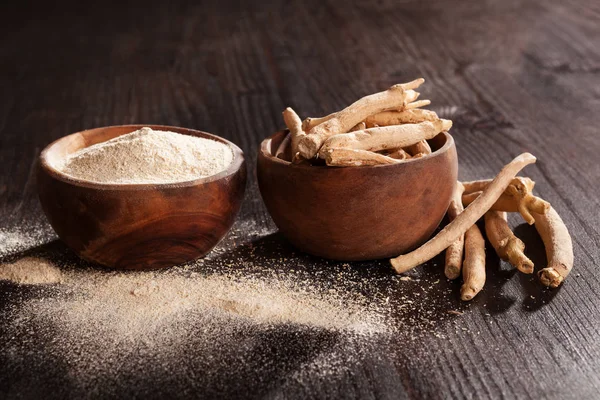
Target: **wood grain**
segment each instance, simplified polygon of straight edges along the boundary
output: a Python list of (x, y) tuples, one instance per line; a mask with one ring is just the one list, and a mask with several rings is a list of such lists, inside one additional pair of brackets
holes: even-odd
[[(395, 399), (400, 398), (596, 398), (600, 389), (600, 273), (600, 162), (600, 138), (596, 132), (600, 122), (600, 6), (593, 0), (428, 1), (343, 2), (331, 0), (298, 2), (270, 1), (269, 6), (225, 1), (190, 3), (151, 2), (123, 4), (113, 8), (101, 2), (93, 6), (20, 3), (2, 6), (0, 30), (0, 219), (2, 227), (45, 225), (35, 189), (35, 160), (41, 148), (58, 137), (88, 128), (127, 123), (162, 124), (195, 128), (221, 135), (239, 145), (254, 166), (260, 140), (283, 127), (280, 112), (291, 105), (302, 117), (324, 115), (340, 109), (360, 97), (421, 75), (426, 78), (421, 97), (431, 99), (440, 117), (453, 119), (461, 180), (489, 178), (518, 153), (530, 150), (540, 161), (525, 172), (537, 182), (535, 193), (549, 201), (562, 217), (574, 237), (575, 269), (562, 288), (554, 291), (543, 290), (534, 277), (518, 275), (492, 255), (488, 256), (488, 279), (483, 292), (468, 306), (457, 302), (459, 284), (444, 281), (440, 258), (418, 269), (416, 278), (440, 282), (442, 301), (424, 297), (441, 316), (451, 307), (466, 313), (438, 326), (442, 334), (374, 344), (370, 352), (337, 376), (300, 382), (288, 379), (292, 371), (279, 362), (287, 357), (302, 361), (316, 357), (329, 342), (305, 336), (297, 339), (279, 331), (254, 340), (255, 347), (229, 362), (238, 374), (230, 380), (225, 373), (215, 386), (196, 385), (193, 358), (182, 361), (181, 370), (161, 377), (125, 377), (103, 388), (103, 397), (136, 396), (160, 397), (172, 392), (199, 397), (333, 398)], [(19, 363), (9, 363), (0, 352), (0, 397), (81, 397), (40, 343)], [(251, 174), (235, 237), (225, 239), (231, 250), (256, 241), (264, 247), (262, 262), (276, 269), (283, 254), (289, 262), (325, 274), (336, 265), (296, 254), (275, 235), (258, 238), (255, 233), (275, 231), (260, 197), (255, 176)], [(540, 267), (546, 260), (536, 231), (511, 216), (510, 222), (527, 246), (526, 253)], [(393, 293), (398, 286), (383, 263), (361, 263), (350, 268), (381, 276), (383, 287)], [(0, 288), (0, 307), (20, 302), (18, 288)], [(256, 375), (256, 363), (240, 363), (240, 359), (268, 365), (268, 377)], [(251, 256), (241, 250), (226, 261), (237, 262)], [(50, 245), (49, 251), (62, 251), (59, 245)]]

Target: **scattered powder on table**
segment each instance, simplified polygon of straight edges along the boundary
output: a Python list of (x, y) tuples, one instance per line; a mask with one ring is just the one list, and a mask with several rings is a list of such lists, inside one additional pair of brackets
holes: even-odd
[(167, 325), (189, 313), (197, 313), (246, 320), (255, 324), (292, 324), (336, 330), (346, 330), (361, 334), (384, 332), (386, 328), (376, 310), (372, 310), (364, 296), (357, 294), (343, 294), (327, 290), (320, 291), (314, 286), (307, 288), (305, 282), (297, 281), (292, 274), (288, 279), (246, 276), (241, 274), (227, 273), (205, 275), (195, 272), (180, 274), (177, 270), (164, 272), (135, 272), (127, 273), (86, 269), (64, 271), (64, 285), (72, 296), (44, 300), (43, 304), (33, 303), (29, 306), (42, 307), (45, 318), (71, 332), (90, 330), (100, 334), (103, 330), (120, 339), (125, 338), (155, 340), (157, 325)]
[(44, 224), (37, 222), (33, 222), (29, 220), (19, 220), (19, 226), (5, 227), (0, 227), (0, 258), (7, 257), (13, 255), (19, 254), (29, 249), (46, 244), (56, 239), (56, 235), (52, 229), (48, 224)]
[(20, 284), (49, 284), (62, 282), (62, 274), (60, 270), (50, 262), (42, 258), (32, 257), (25, 257), (13, 263), (0, 264), (0, 280), (6, 280)]
[[(382, 310), (362, 294), (340, 291), (313, 283), (309, 278), (294, 274), (258, 276), (238, 271), (201, 273), (178, 268), (163, 272), (117, 272), (62, 266), (63, 281), (42, 297), (26, 300), (12, 313), (8, 349), (17, 357), (19, 344), (33, 333), (47, 355), (68, 365), (69, 379), (83, 390), (96, 390), (98, 381), (112, 379), (116, 371), (136, 370), (140, 359), (153, 360), (158, 371), (180, 366), (182, 357), (204, 372), (207, 380), (220, 379), (211, 374), (228, 374), (215, 368), (231, 364), (226, 358), (252, 353), (257, 341), (269, 341), (274, 332), (293, 332), (301, 337), (321, 337), (327, 335), (340, 342), (346, 337), (372, 337), (389, 331)], [(144, 363), (144, 374), (155, 373)]]
[(368, 270), (343, 263), (314, 259), (300, 255), (290, 258), (282, 256), (287, 245), (271, 234), (273, 228), (260, 222), (239, 220), (225, 239), (207, 256), (191, 263), (164, 271), (142, 272), (118, 272), (92, 268), (61, 246), (37, 246), (48, 241), (45, 228), (35, 235), (29, 231), (5, 230), (10, 237), (22, 238), (33, 247), (28, 253), (45, 258), (60, 269), (63, 278), (59, 284), (16, 287), (6, 292), (0, 308), (2, 354), (0, 358), (8, 370), (31, 364), (22, 381), (61, 382), (69, 387), (72, 397), (110, 397), (139, 394), (136, 390), (146, 387), (182, 390), (199, 389), (209, 397), (232, 397), (251, 388), (263, 390), (271, 386), (275, 378), (283, 390), (319, 380), (343, 380), (365, 360), (386, 356), (395, 349), (380, 353), (382, 344), (392, 340), (415, 349), (415, 358), (424, 339), (444, 337), (449, 329), (463, 333), (461, 327), (446, 310), (456, 308), (447, 291), (441, 294), (439, 275), (416, 271), (409, 282), (376, 268)]
[[(238, 379), (240, 374), (258, 385), (267, 385), (272, 376), (289, 370), (284, 379), (290, 383), (323, 379), (340, 379), (356, 364), (371, 354), (372, 345), (393, 336), (409, 343), (442, 322), (448, 316), (431, 314), (433, 304), (438, 300), (437, 282), (424, 286), (418, 279), (398, 285), (402, 281), (384, 274), (379, 277), (336, 263), (310, 267), (283, 259), (273, 259), (262, 244), (239, 246), (225, 253), (223, 248), (232, 248), (232, 243), (225, 243), (204, 259), (165, 271), (145, 272), (117, 272), (91, 268), (66, 254), (52, 260), (59, 266), (63, 276), (60, 285), (39, 285), (19, 300), (16, 294), (11, 295), (11, 305), (4, 310), (5, 334), (0, 336), (5, 342), (5, 362), (15, 367), (40, 354), (63, 368), (61, 373), (73, 390), (74, 396), (106, 395), (118, 376), (127, 376), (132, 388), (149, 381), (178, 380), (176, 385), (197, 385), (212, 393), (220, 393), (226, 388), (233, 393), (249, 384)], [(53, 370), (40, 368), (35, 373), (54, 375)], [(235, 241), (235, 229), (227, 240)], [(439, 299), (448, 300), (445, 293)], [(410, 293), (404, 285), (411, 285)]]
[(233, 154), (229, 146), (218, 141), (166, 131), (153, 130), (146, 127), (141, 129), (83, 149), (71, 155), (59, 165), (54, 166), (64, 173), (78, 179), (100, 183), (125, 184), (170, 183), (187, 181), (214, 175), (226, 169), (232, 162)]

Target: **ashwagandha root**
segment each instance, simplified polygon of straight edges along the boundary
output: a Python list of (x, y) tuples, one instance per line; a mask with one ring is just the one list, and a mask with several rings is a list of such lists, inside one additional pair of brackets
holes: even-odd
[(365, 122), (360, 122), (352, 128), (351, 128), (349, 132), (359, 131), (367, 129)]
[(408, 123), (413, 123), (411, 124), (427, 121), (433, 122), (440, 119), (434, 111), (419, 109), (409, 109), (411, 110), (397, 111), (387, 111), (370, 116), (364, 121), (368, 129), (376, 125), (381, 126), (398, 125)]
[[(415, 102), (421, 93), (415, 91), (411, 89), (405, 90), (405, 99), (401, 106), (395, 111), (402, 111), (407, 108), (410, 103), (410, 108), (422, 107), (430, 104), (429, 99), (427, 104), (420, 102), (416, 105)], [(333, 113), (323, 117), (309, 117), (305, 119), (302, 123), (303, 130), (308, 133), (312, 128), (329, 120), (336, 116), (337, 113)]]
[[(483, 191), (492, 181), (492, 179), (484, 179), (486, 180), (468, 181), (462, 182), (465, 189), (464, 194), (470, 194), (470, 193)], [(535, 185), (534, 181), (527, 177), (519, 177), (514, 178), (509, 185), (516, 185), (520, 184), (525, 185), (530, 192), (532, 191)]]
[(572, 270), (574, 262), (574, 258), (572, 240), (567, 228), (562, 220), (554, 208), (552, 207), (544, 214), (534, 214), (535, 226), (539, 234), (543, 241), (545, 247), (548, 263), (547, 267), (539, 271), (538, 275), (541, 283), (546, 286), (553, 288), (558, 287), (564, 280)]
[[(505, 191), (491, 208), (491, 210), (498, 211), (515, 212), (519, 212), (527, 223), (532, 224), (536, 221), (532, 213), (543, 214), (550, 208), (550, 204), (544, 200), (531, 194), (525, 185), (518, 184), (516, 185), (510, 184)], [(481, 192), (472, 192), (474, 193), (464, 194), (462, 200), (464, 205), (467, 206), (475, 200), (479, 196)]]
[(473, 225), (465, 232), (465, 257), (462, 270), (463, 280), (463, 284), (461, 287), (461, 300), (468, 301), (474, 298), (482, 289), (485, 283), (486, 277), (485, 264), (486, 266), (485, 247), (485, 241), (477, 225)]
[(405, 110), (409, 103), (410, 104), (416, 101), (420, 95), (420, 93), (415, 91), (416, 90), (409, 89), (405, 91), (405, 101), (402, 108), (398, 109), (398, 111), (402, 111), (404, 108)]
[(404, 149), (414, 158), (418, 158), (432, 153), (432, 150), (427, 141), (423, 140), (419, 142), (414, 144), (415, 145), (408, 146)]
[(536, 159), (531, 153), (523, 153), (514, 159), (504, 167), (477, 199), (436, 235), (423, 245), (411, 252), (397, 257), (390, 260), (392, 266), (397, 273), (403, 273), (411, 269), (432, 258), (448, 247), (462, 235), (484, 215), (502, 194), (519, 171), (529, 164), (535, 163)]
[(380, 154), (364, 150), (360, 150), (340, 148), (334, 148), (327, 151), (325, 159), (328, 166), (337, 166), (341, 167), (354, 166), (364, 166), (383, 165), (400, 163), (403, 160), (396, 159)]
[[(444, 272), (446, 277), (452, 280), (457, 278), (460, 276), (462, 265), (464, 249), (464, 235), (462, 235), (446, 249), (445, 260), (445, 267)], [(450, 222), (454, 220), (463, 210), (461, 198), (464, 188), (460, 182), (456, 182), (456, 183), (452, 198), (447, 212)]]
[(427, 106), (431, 104), (431, 101), (429, 100), (419, 100), (407, 104), (404, 108), (405, 110), (416, 109), (418, 108)]
[(417, 124), (407, 124), (373, 128), (352, 133), (335, 135), (328, 138), (319, 151), (319, 158), (325, 158), (327, 153), (330, 149), (343, 148), (362, 150), (376, 151), (406, 147), (416, 143), (422, 140), (431, 139), (451, 125), (451, 121), (445, 120), (430, 122), (424, 122)]
[(406, 91), (410, 89), (415, 89), (423, 83), (424, 79), (421, 78), (405, 84), (398, 84), (391, 87), (388, 90), (363, 97), (346, 108), (336, 113), (328, 120), (314, 127), (299, 141), (298, 148), (301, 156), (306, 159), (310, 159), (315, 156), (327, 138), (333, 135), (347, 132), (357, 124), (363, 121), (370, 116), (387, 110), (403, 108), (406, 101)]
[(383, 154), (385, 155), (392, 158), (400, 160), (404, 160), (412, 158), (411, 157), (404, 149), (400, 148), (401, 149), (395, 149), (391, 151), (387, 154)]
[(298, 153), (298, 144), (300, 140), (305, 134), (302, 128), (302, 122), (298, 115), (292, 108), (288, 107), (282, 112), (284, 121), (290, 132), (291, 143), (291, 148), (292, 162), (299, 160)]
[(514, 266), (520, 271), (527, 274), (533, 273), (534, 268), (534, 264), (524, 253), (525, 246), (523, 242), (514, 235), (508, 224), (506, 212), (498, 211), (488, 211), (485, 215), (485, 229), (487, 237), (500, 258), (507, 261)]
[(509, 185), (506, 192), (516, 200), (518, 211), (527, 223), (531, 225), (536, 221), (532, 213), (533, 212), (541, 214), (545, 214), (550, 207), (550, 203), (547, 202), (538, 197), (534, 196), (525, 184), (520, 182), (513, 185)]

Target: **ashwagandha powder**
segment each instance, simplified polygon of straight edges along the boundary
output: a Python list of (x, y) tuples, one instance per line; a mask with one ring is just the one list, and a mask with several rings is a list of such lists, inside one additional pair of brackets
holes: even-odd
[(226, 144), (212, 140), (168, 131), (153, 130), (146, 127), (141, 129), (83, 149), (71, 155), (55, 168), (75, 178), (98, 183), (122, 184), (174, 183), (212, 176), (226, 169), (233, 160), (233, 152)]
[[(0, 307), (0, 319), (7, 322), (0, 328), (1, 360), (8, 370), (25, 365), (31, 366), (14, 388), (23, 390), (25, 383), (33, 380), (66, 384), (72, 397), (148, 396), (167, 397), (166, 393), (155, 390), (182, 390), (182, 396), (200, 392), (209, 397), (232, 397), (251, 388), (263, 390), (276, 381), (282, 390), (318, 380), (342, 380), (366, 358), (381, 356), (372, 349), (392, 337), (405, 344), (414, 343), (421, 347), (421, 340), (432, 336), (441, 337), (449, 330), (464, 331), (460, 324), (451, 324), (445, 311), (454, 307), (447, 292), (440, 293), (442, 282), (436, 274), (426, 277), (423, 271), (415, 271), (411, 278), (368, 271), (345, 264), (301, 257), (287, 258), (277, 251), (282, 244), (268, 235), (273, 230), (249, 220), (237, 223), (227, 238), (203, 259), (163, 271), (137, 272), (119, 272), (91, 267), (60, 246), (44, 246), (32, 252), (61, 270), (61, 283), (12, 287), (10, 283), (0, 282), (0, 289), (7, 288), (7, 303)], [(26, 234), (31, 230), (4, 229), (11, 242), (27, 239), (19, 247), (31, 248), (47, 241), (45, 234)], [(138, 392), (144, 388), (151, 388), (153, 393)]]
[(13, 263), (0, 264), (0, 280), (5, 280), (20, 284), (50, 284), (62, 282), (62, 274), (60, 270), (50, 262), (42, 258), (34, 257), (25, 257)]

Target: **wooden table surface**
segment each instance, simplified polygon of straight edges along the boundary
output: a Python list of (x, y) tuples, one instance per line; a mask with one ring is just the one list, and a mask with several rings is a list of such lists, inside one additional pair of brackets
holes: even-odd
[[(0, 17), (0, 229), (49, 229), (38, 203), (35, 181), (36, 158), (43, 147), (63, 135), (93, 127), (133, 123), (176, 125), (209, 131), (236, 142), (246, 153), (251, 171), (245, 200), (237, 224), (235, 241), (230, 236), (224, 244), (260, 242), (266, 265), (283, 257), (322, 272), (340, 265), (296, 254), (277, 233), (260, 197), (253, 168), (260, 139), (282, 128), (281, 110), (292, 105), (301, 116), (319, 116), (337, 110), (362, 96), (420, 76), (427, 78), (422, 97), (433, 100), (432, 109), (455, 122), (452, 130), (459, 154), (459, 177), (464, 180), (491, 177), (517, 154), (528, 150), (538, 157), (538, 163), (525, 171), (537, 182), (536, 192), (555, 206), (573, 235), (575, 270), (559, 290), (543, 290), (535, 278), (521, 275), (490, 253), (488, 260), (488, 282), (482, 293), (468, 305), (458, 301), (459, 283), (444, 280), (439, 257), (413, 273), (424, 282), (439, 282), (440, 294), (421, 307), (442, 315), (452, 308), (465, 313), (440, 320), (435, 330), (443, 335), (418, 334), (415, 341), (402, 336), (373, 344), (359, 359), (343, 360), (344, 372), (297, 381), (287, 379), (291, 369), (279, 367), (281, 358), (314, 358), (330, 344), (306, 345), (313, 339), (283, 340), (262, 348), (265, 374), (231, 362), (230, 370), (238, 379), (224, 376), (211, 383), (198, 384), (202, 371), (183, 377), (186, 361), (168, 377), (137, 378), (134, 385), (124, 375), (99, 388), (96, 397), (155, 397), (350, 398), (520, 398), (579, 399), (600, 397), (600, 212), (600, 112), (600, 3), (593, 1), (395, 1), (359, 2), (353, 5), (329, 0), (297, 2), (271, 1), (267, 7), (223, 0), (212, 4), (156, 2), (86, 8), (79, 3), (59, 9), (49, 5), (2, 6)], [(42, 346), (15, 361), (4, 349), (0, 355), (0, 398), (83, 396), (58, 373), (55, 361), (46, 357)], [(546, 262), (542, 246), (535, 230), (515, 218), (511, 219), (538, 268)], [(357, 274), (374, 274), (381, 278), (382, 291), (400, 286), (385, 261), (350, 265)], [(0, 285), (0, 310), (9, 303), (17, 308), (22, 286)], [(60, 242), (47, 243), (49, 251), (63, 251)], [(407, 283), (403, 291), (419, 290), (419, 282)], [(0, 350), (7, 339), (0, 324)], [(238, 261), (248, 255), (237, 252)]]

